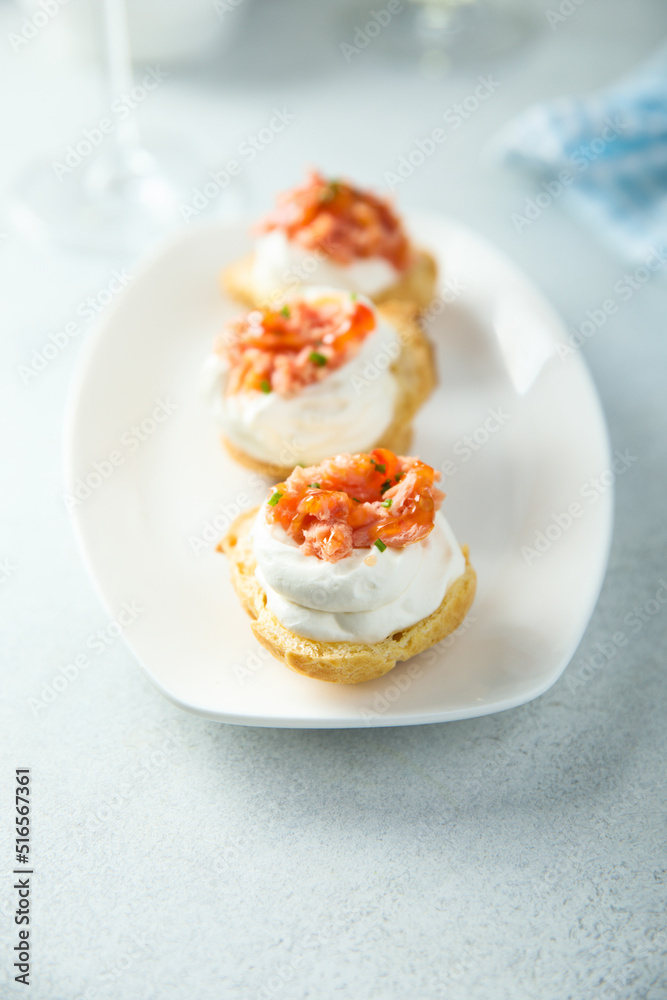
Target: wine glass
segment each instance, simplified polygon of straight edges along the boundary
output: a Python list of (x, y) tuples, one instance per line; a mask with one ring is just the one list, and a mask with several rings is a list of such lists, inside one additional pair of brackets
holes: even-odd
[(10, 195), (9, 216), (16, 229), (35, 241), (53, 242), (73, 248), (121, 254), (137, 253), (165, 233), (183, 224), (182, 207), (193, 187), (198, 167), (187, 154), (188, 144), (173, 136), (162, 155), (142, 143), (136, 114), (129, 112), (133, 105), (130, 95), (159, 86), (159, 75), (144, 78), (145, 88), (134, 86), (127, 19), (126, 0), (103, 0), (104, 26), (110, 113), (89, 129), (84, 129), (79, 140), (69, 146), (60, 161), (34, 163), (20, 174)]

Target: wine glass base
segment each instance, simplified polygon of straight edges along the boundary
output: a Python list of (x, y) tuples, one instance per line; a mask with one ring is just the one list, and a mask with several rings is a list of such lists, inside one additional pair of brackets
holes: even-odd
[[(76, 163), (77, 153), (62, 162), (38, 161), (23, 172), (14, 184), (8, 207), (9, 220), (15, 229), (33, 243), (118, 255), (138, 254), (189, 220), (188, 205), (191, 201), (195, 183), (192, 160), (177, 155), (172, 148), (164, 159), (142, 146), (133, 146), (129, 150), (119, 149), (94, 155), (85, 163)], [(212, 209), (218, 214), (239, 215), (243, 206), (239, 186), (230, 185), (230, 189), (221, 193)]]
[(407, 26), (403, 20), (393, 33), (390, 29), (385, 33), (386, 51), (395, 58), (416, 63), (424, 76), (437, 79), (456, 69), (484, 64), (487, 60), (513, 50), (537, 30), (537, 22), (534, 14), (503, 3), (499, 0), (412, 0), (406, 7), (404, 17), (410, 22)]

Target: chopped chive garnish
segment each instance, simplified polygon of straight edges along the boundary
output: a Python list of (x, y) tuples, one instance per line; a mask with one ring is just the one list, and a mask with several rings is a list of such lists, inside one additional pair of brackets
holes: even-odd
[(354, 502), (360, 503), (361, 501), (359, 499), (352, 497), (354, 498), (352, 498)]
[(317, 482), (309, 484), (310, 488), (322, 489), (321, 488), (320, 483), (315, 483)]
[(386, 508), (390, 508), (392, 506), (393, 500), (389, 498), (383, 502), (382, 506)]
[(269, 505), (274, 506), (279, 502), (283, 495), (281, 492), (275, 492), (268, 500)]
[(282, 315), (287, 318), (289, 318), (291, 314), (290, 315), (290, 310), (288, 306), (286, 304), (280, 311), (281, 315)]
[(358, 297), (357, 293), (356, 292), (352, 292), (350, 297), (352, 301), (356, 301)]
[(380, 488), (380, 492), (383, 494), (390, 488), (391, 488), (392, 483), (388, 480), (382, 484)]
[(335, 179), (328, 182), (326, 186), (320, 194), (319, 199), (322, 202), (327, 203), (333, 199), (337, 193), (341, 183)]
[(377, 547), (380, 552), (384, 552), (385, 551), (387, 547), (381, 539), (377, 538), (374, 543), (375, 547)]
[(371, 459), (371, 462), (375, 465), (376, 469), (376, 471), (382, 473), (382, 474), (386, 473), (386, 465), (384, 464), (378, 464), (375, 460)]
[(395, 481), (398, 482), (402, 477), (403, 473), (397, 473), (395, 476)]
[(261, 380), (260, 384), (261, 392), (268, 393), (272, 392), (270, 382), (265, 379)]
[(327, 364), (327, 358), (322, 354), (316, 351), (312, 351), (309, 356), (309, 359), (318, 366), (323, 366)]

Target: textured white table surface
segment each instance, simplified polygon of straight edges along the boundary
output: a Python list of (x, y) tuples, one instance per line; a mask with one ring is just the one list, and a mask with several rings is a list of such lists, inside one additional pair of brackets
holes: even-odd
[[(445, 725), (367, 731), (284, 731), (220, 726), (180, 712), (151, 688), (120, 639), (91, 657), (91, 666), (54, 693), (52, 683), (108, 622), (79, 559), (62, 499), (61, 432), (68, 382), (86, 332), (77, 309), (106, 286), (116, 261), (30, 249), (3, 222), (0, 261), (2, 297), (2, 491), (0, 609), (2, 620), (2, 791), (0, 921), (3, 946), (0, 995), (48, 1000), (218, 1000), (222, 998), (423, 998), (541, 1000), (666, 997), (664, 902), (667, 866), (664, 848), (666, 610), (644, 614), (625, 647), (594, 670), (589, 661), (636, 607), (650, 602), (665, 577), (666, 295), (654, 281), (637, 292), (584, 347), (607, 414), (613, 447), (638, 457), (617, 485), (616, 525), (608, 576), (587, 634), (563, 678), (540, 700), (501, 715)], [(484, 145), (503, 123), (532, 100), (599, 86), (632, 66), (657, 44), (667, 28), (667, 5), (656, 0), (586, 0), (551, 31), (541, 10), (541, 34), (511, 58), (434, 83), (385, 60), (378, 42), (346, 66), (336, 41), (307, 43), (321, 7), (297, 16), (283, 3), (246, 2), (233, 49), (195, 71), (175, 70), (141, 111), (147, 126), (173, 123), (189, 131), (196, 177), (219, 165), (279, 107), (297, 117), (246, 172), (251, 212), (267, 206), (272, 191), (293, 182), (307, 161), (381, 187), (385, 171), (488, 71), (502, 84), (398, 194), (402, 205), (446, 211), (479, 230), (521, 264), (574, 327), (605, 299), (626, 268), (555, 205), (518, 236), (510, 221), (533, 188), (483, 157)], [(102, 115), (103, 102), (96, 70), (62, 54), (51, 26), (16, 54), (4, 40), (23, 15), (5, 1), (0, 6), (3, 192), (18, 169), (39, 153), (61, 149)], [(33, 768), (32, 986), (13, 982), (12, 796), (14, 767)], [(57, 328), (78, 317), (80, 334), (25, 386), (18, 370)]]

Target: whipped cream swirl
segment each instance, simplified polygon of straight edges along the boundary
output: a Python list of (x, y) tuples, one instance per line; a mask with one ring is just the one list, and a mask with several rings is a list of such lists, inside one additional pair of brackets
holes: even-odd
[(332, 563), (302, 553), (298, 545), (280, 525), (267, 523), (264, 504), (259, 510), (252, 532), (253, 547), (257, 564), (256, 575), (267, 596), (267, 605), (284, 627), (299, 636), (322, 641), (377, 642), (422, 620), (438, 608), (451, 584), (465, 572), (465, 558), (445, 517), (438, 511), (432, 532), (422, 541), (400, 548), (388, 548), (380, 553), (375, 547), (355, 549), (348, 558)]
[(253, 259), (252, 280), (257, 296), (269, 296), (279, 290), (295, 290), (301, 286), (328, 286), (351, 291), (370, 296), (378, 294), (393, 285), (402, 275), (383, 257), (362, 258), (346, 265), (335, 263), (321, 249), (308, 249), (288, 239), (283, 230), (275, 229), (257, 240)]
[[(306, 465), (316, 464), (329, 455), (344, 452), (354, 453), (366, 451), (375, 446), (393, 419), (398, 388), (391, 366), (400, 353), (400, 341), (397, 331), (380, 316), (369, 301), (359, 296), (376, 314), (376, 327), (364, 340), (357, 354), (322, 380), (307, 386), (294, 396), (284, 397), (275, 392), (243, 391), (226, 395), (229, 367), (226, 359), (213, 352), (206, 361), (202, 375), (202, 391), (206, 404), (226, 436), (232, 444), (259, 461), (291, 467), (299, 463)], [(302, 297), (315, 304), (320, 297), (331, 297), (332, 289), (312, 288), (303, 291)]]

